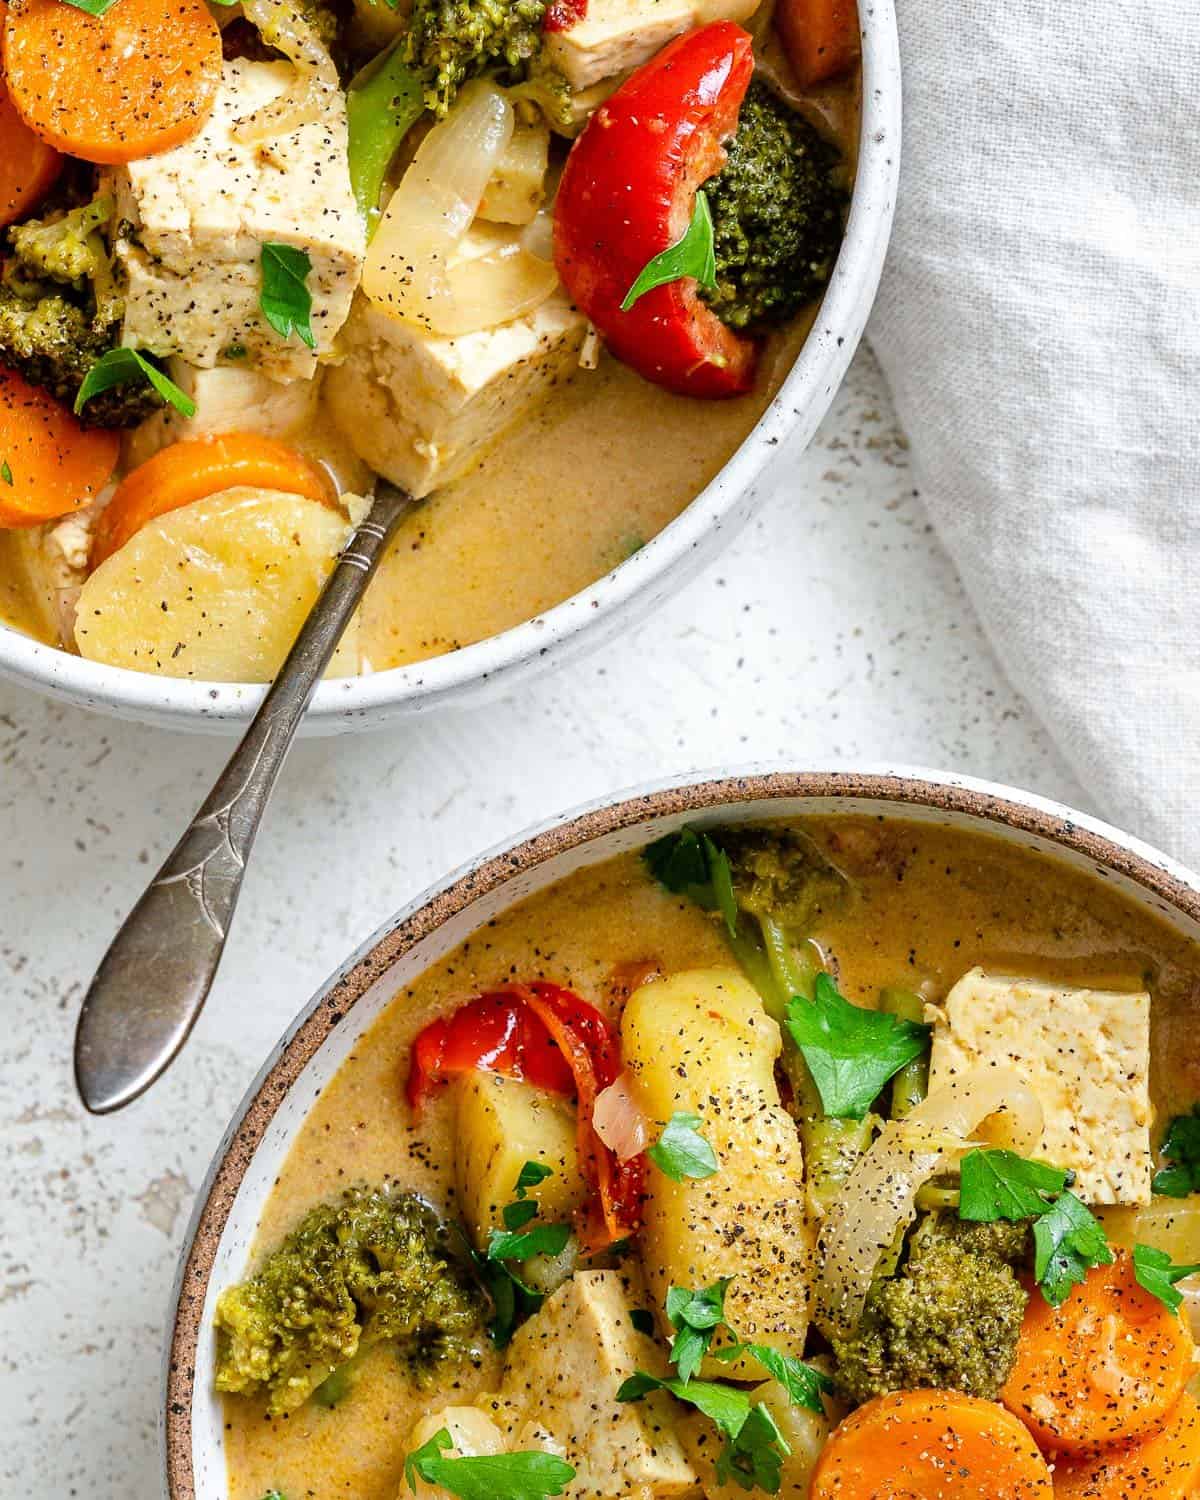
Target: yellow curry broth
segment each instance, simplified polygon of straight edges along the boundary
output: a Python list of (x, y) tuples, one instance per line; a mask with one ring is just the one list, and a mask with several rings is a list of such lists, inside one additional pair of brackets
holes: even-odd
[[(835, 818), (802, 825), (853, 880), (854, 896), (841, 911), (825, 913), (815, 936), (848, 996), (872, 1005), (881, 985), (904, 984), (938, 996), (975, 963), (1038, 977), (1132, 986), (1149, 983), (1154, 994), (1152, 1089), (1160, 1118), (1191, 1104), (1200, 1087), (1187, 1036), (1200, 992), (1200, 953), (1163, 923), (1135, 909), (1103, 882), (999, 840), (937, 827), (871, 819)], [(480, 990), (509, 979), (542, 977), (571, 986), (612, 1015), (620, 1008), (612, 981), (614, 966), (651, 962), (666, 971), (730, 962), (718, 923), (652, 883), (635, 853), (579, 873), (508, 911), (398, 994), (324, 1091), (295, 1141), (261, 1220), (256, 1250), (268, 1252), (309, 1208), (353, 1183), (394, 1181), (453, 1211), (454, 1148), (447, 1096), (434, 1101), (417, 1130), (410, 1121), (402, 1090), (410, 1044), (422, 1026)], [(407, 1431), (422, 1414), (494, 1386), (499, 1362), (489, 1354), (447, 1391), (414, 1391), (395, 1358), (382, 1348), (373, 1352), (349, 1398), (332, 1412), (310, 1404), (289, 1418), (269, 1420), (258, 1402), (226, 1398), (230, 1500), (257, 1500), (274, 1487), (289, 1499), (397, 1500)]]

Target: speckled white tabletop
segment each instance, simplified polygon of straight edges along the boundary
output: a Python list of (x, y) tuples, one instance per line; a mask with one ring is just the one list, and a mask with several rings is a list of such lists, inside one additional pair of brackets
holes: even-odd
[(235, 1104), (279, 1033), (330, 969), (392, 911), (446, 870), (538, 819), (633, 783), (691, 768), (777, 757), (794, 764), (884, 760), (948, 768), (1031, 787), (1086, 808), (1088, 800), (997, 665), (915, 493), (904, 447), (873, 359), (862, 352), (811, 450), (781, 459), (775, 496), (723, 558), (635, 634), (578, 666), (490, 709), (447, 714), (367, 737), (302, 742), (292, 754), (255, 854), (222, 971), (189, 1050), (144, 1101), (106, 1121), (87, 1118), (72, 1094), (69, 1047), (80, 995), (116, 925), (201, 798), (225, 753), (222, 740), (182, 738), (53, 706), (23, 690), (0, 683), (0, 1143), (6, 1173), (0, 1205), (0, 1494), (7, 1500), (150, 1500), (160, 1492), (157, 1429), (160, 1348), (175, 1261), (196, 1188)]

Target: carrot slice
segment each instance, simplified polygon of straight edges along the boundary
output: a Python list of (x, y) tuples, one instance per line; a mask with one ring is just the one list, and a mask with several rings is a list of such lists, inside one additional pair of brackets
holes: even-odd
[(92, 501), (110, 478), (119, 457), (119, 435), (102, 429), (84, 430), (70, 412), (46, 392), (32, 386), (16, 373), (0, 368), (0, 528), (18, 528), (38, 525), (76, 510)]
[(0, 229), (17, 221), (36, 205), (55, 181), (62, 166), (62, 156), (36, 136), (21, 118), (0, 79)]
[(1052, 1500), (1051, 1470), (1026, 1429), (999, 1404), (949, 1391), (915, 1390), (884, 1394), (858, 1409), (836, 1428), (821, 1454), (811, 1482), (811, 1500), (983, 1500)]
[(1200, 1492), (1200, 1412), (1193, 1397), (1185, 1393), (1168, 1415), (1166, 1423), (1158, 1432), (1138, 1441), (1106, 1449), (1092, 1459), (1057, 1460), (1054, 1467), (1054, 1494), (1057, 1500), (1190, 1500)]
[(3, 66), (13, 103), (26, 124), (47, 144), (70, 155), (100, 164), (121, 164), (167, 150), (195, 136), (209, 116), (221, 80), (222, 53), (219, 29), (203, 0), (118, 0), (100, 17), (58, 0), (25, 0), (20, 9), (6, 10), (3, 41)]
[(1029, 1298), (1013, 1368), (1000, 1396), (1005, 1405), (1026, 1424), (1044, 1451), (1072, 1453), (1135, 1438), (1160, 1427), (1194, 1370), (1194, 1346), (1186, 1322), (1137, 1284), (1130, 1255), (1120, 1251), (1112, 1265), (1094, 1268), (1056, 1310), (1035, 1292)]
[(774, 17), (781, 43), (801, 86), (810, 87), (826, 82), (848, 71), (860, 56), (860, 34), (856, 0), (779, 0)]
[(277, 440), (254, 433), (231, 433), (170, 444), (127, 475), (121, 482), (109, 506), (101, 513), (93, 539), (92, 566), (98, 566), (151, 519), (221, 491), (242, 486), (299, 494), (320, 503), (335, 504), (330, 488), (319, 472), (300, 454)]

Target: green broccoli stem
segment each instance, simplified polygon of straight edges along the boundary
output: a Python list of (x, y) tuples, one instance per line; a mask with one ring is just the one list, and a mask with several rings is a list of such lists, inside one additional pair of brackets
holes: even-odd
[[(904, 1119), (928, 1094), (930, 1055), (927, 1047), (920, 1055), (902, 1068), (891, 1081), (891, 1119)], [(902, 1020), (921, 1024), (924, 1019), (924, 1004), (920, 996), (910, 990), (898, 987), (885, 987), (880, 994), (880, 1009)]]
[(380, 218), (379, 202), (388, 169), (405, 136), (425, 110), (425, 81), (421, 74), (405, 61), (397, 43), (359, 72), (347, 91), (348, 151), (350, 178), (356, 202), (371, 234)]

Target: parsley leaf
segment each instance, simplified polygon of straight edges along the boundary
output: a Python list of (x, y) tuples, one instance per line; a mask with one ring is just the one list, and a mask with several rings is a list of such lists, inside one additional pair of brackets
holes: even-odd
[(620, 305), (621, 311), (627, 311), (647, 292), (685, 277), (694, 277), (701, 286), (711, 291), (717, 289), (713, 223), (706, 193), (698, 189), (689, 226), (680, 240), (655, 256), (645, 265), (629, 289)]
[(1196, 1105), (1191, 1114), (1176, 1117), (1171, 1120), (1161, 1148), (1162, 1154), (1168, 1163), (1154, 1177), (1152, 1187), (1156, 1194), (1171, 1197), (1184, 1197), (1200, 1189), (1200, 1105)]
[(14, 483), (12, 472), (8, 461), (5, 460), (0, 463), (0, 478), (3, 482), (11, 487)]
[(1183, 1300), (1182, 1294), (1176, 1290), (1175, 1283), (1200, 1271), (1200, 1264), (1186, 1265), (1173, 1265), (1169, 1253), (1141, 1244), (1135, 1244), (1132, 1254), (1135, 1278), (1142, 1287), (1161, 1301), (1176, 1315)]
[(653, 1336), (655, 1332), (655, 1321), (651, 1312), (641, 1308), (632, 1309), (629, 1315), (630, 1323), (638, 1333), (649, 1336)]
[(637, 1401), (653, 1390), (660, 1389), (695, 1407), (711, 1420), (726, 1437), (736, 1437), (749, 1414), (751, 1402), (748, 1394), (736, 1386), (700, 1379), (686, 1381), (676, 1378), (660, 1378), (641, 1371), (637, 1371), (622, 1383), (615, 1398), (620, 1402)]
[(1057, 1195), (1067, 1186), (1072, 1174), (1040, 1162), (1027, 1160), (1007, 1149), (978, 1148), (966, 1153), (961, 1163), (959, 1217), (978, 1222), (993, 1222), (1000, 1219), (1014, 1221), (1042, 1216), (1050, 1206), (1046, 1195)]
[(565, 1487), (575, 1476), (575, 1469), (563, 1460), (542, 1450), (451, 1458), (443, 1456), (453, 1445), (449, 1431), (443, 1428), (405, 1458), (404, 1473), (410, 1489), (415, 1493), (418, 1478), (431, 1485), (439, 1486), (462, 1500), (541, 1500), (562, 1494)]
[(647, 1155), (663, 1173), (674, 1181), (679, 1182), (687, 1178), (699, 1180), (713, 1175), (720, 1169), (714, 1149), (696, 1128), (702, 1123), (700, 1115), (683, 1112), (675, 1112), (664, 1128), (656, 1144), (648, 1148)]
[(529, 1189), (539, 1184), (553, 1175), (553, 1169), (545, 1164), (531, 1160), (523, 1164), (515, 1185), (515, 1192), (518, 1200), (523, 1200), (527, 1195)]
[(732, 1345), (712, 1352), (712, 1358), (728, 1363), (748, 1354), (753, 1356), (786, 1391), (791, 1402), (819, 1414), (825, 1413), (821, 1393), (833, 1391), (832, 1383), (826, 1375), (796, 1358), (766, 1345), (754, 1343)]
[(817, 975), (813, 1002), (794, 996), (787, 1005), (786, 1022), (791, 1037), (803, 1055), (818, 1090), (826, 1115), (837, 1118), (863, 1119), (889, 1078), (924, 1052), (931, 1028), (927, 1024), (901, 1020), (894, 1016), (852, 1004), (841, 995), (832, 979), (825, 973)]
[(147, 381), (162, 398), (187, 418), (194, 417), (196, 409), (195, 403), (154, 364), (133, 348), (120, 346), (107, 351), (91, 368), (81, 384), (72, 409), (77, 416), (90, 399), (114, 387), (134, 381)]
[(1110, 1264), (1114, 1259), (1102, 1226), (1080, 1200), (1069, 1190), (1063, 1192), (1054, 1203), (1034, 1224), (1035, 1276), (1048, 1303), (1055, 1307), (1060, 1306), (1074, 1286), (1082, 1283), (1088, 1270), (1094, 1266)]
[(491, 1230), (486, 1255), (491, 1261), (524, 1260), (539, 1254), (554, 1256), (562, 1253), (570, 1236), (570, 1226), (565, 1223), (538, 1225), (531, 1229), (516, 1232)]
[(696, 1291), (673, 1285), (668, 1290), (665, 1307), (668, 1320), (677, 1331), (671, 1345), (670, 1358), (676, 1366), (680, 1379), (686, 1383), (696, 1374), (709, 1347), (716, 1329), (724, 1320), (724, 1297), (732, 1278), (723, 1278), (709, 1287)]
[(727, 1439), (718, 1455), (715, 1468), (718, 1483), (725, 1484), (731, 1479), (743, 1489), (759, 1488), (771, 1494), (777, 1494), (782, 1484), (782, 1461), (792, 1451), (769, 1408), (760, 1402), (752, 1405), (746, 1420), (736, 1437)]
[(519, 1229), (536, 1217), (538, 1212), (538, 1205), (535, 1200), (526, 1199), (506, 1204), (502, 1210), (502, 1219), (506, 1229), (511, 1231)]
[(65, 0), (65, 3), (71, 4), (75, 8), (95, 17), (102, 17), (109, 11), (117, 0)]
[(294, 331), (309, 349), (315, 349), (316, 342), (311, 325), (312, 298), (306, 283), (312, 267), (309, 255), (303, 250), (291, 245), (270, 242), (262, 244), (260, 263), (261, 273), (260, 308), (269, 325), (286, 341)]

